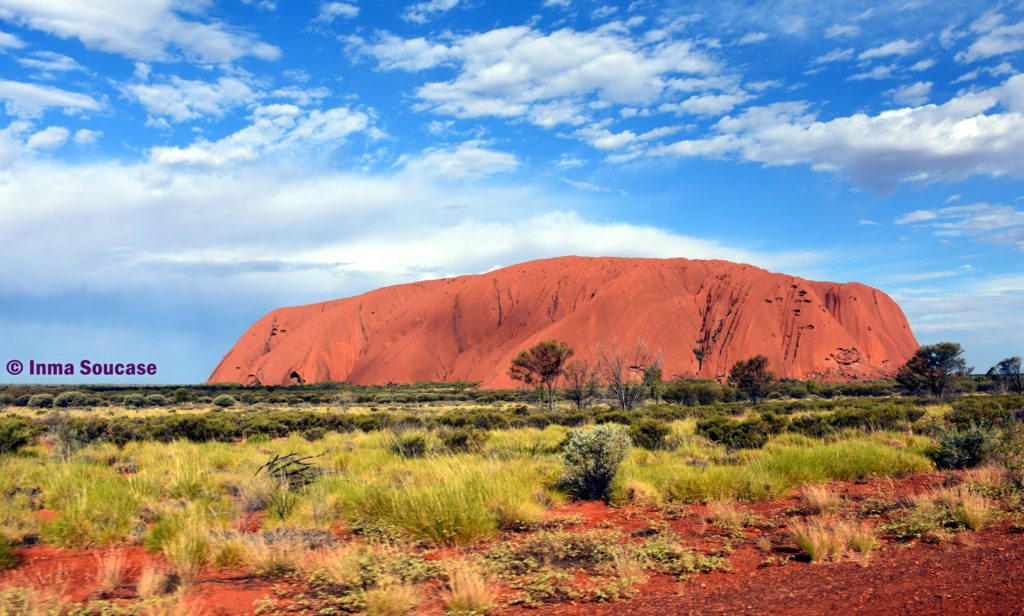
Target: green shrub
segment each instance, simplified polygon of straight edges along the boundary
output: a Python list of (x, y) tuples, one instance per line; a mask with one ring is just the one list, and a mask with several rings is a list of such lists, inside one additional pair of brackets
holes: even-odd
[(152, 394), (145, 397), (145, 401), (147, 405), (154, 406), (163, 406), (167, 404), (167, 398), (162, 395), (158, 394)]
[(196, 394), (192, 390), (185, 388), (177, 388), (174, 393), (174, 403), (181, 403), (190, 402), (196, 399)]
[(616, 423), (629, 426), (635, 417), (634, 414), (621, 411), (615, 410), (599, 413), (595, 418), (595, 422), (599, 424), (612, 423)]
[(53, 406), (64, 408), (79, 408), (89, 406), (89, 396), (84, 393), (75, 391), (67, 391), (56, 396), (53, 401)]
[(420, 431), (393, 432), (387, 440), (387, 448), (393, 453), (405, 458), (416, 458), (425, 456), (429, 449), (428, 435)]
[(644, 418), (632, 425), (629, 430), (630, 437), (635, 445), (650, 450), (664, 449), (666, 438), (671, 432), (669, 425), (665, 422), (650, 418)]
[(619, 425), (603, 424), (589, 430), (578, 430), (570, 433), (563, 454), (563, 473), (559, 481), (560, 485), (568, 490), (579, 499), (607, 499), (612, 481), (619, 466), (627, 456), (631, 445), (627, 431)]
[(22, 447), (28, 444), (30, 437), (30, 432), (24, 422), (10, 418), (0, 418), (0, 454), (4, 454), (15, 453)]
[(953, 428), (939, 433), (936, 437), (938, 445), (930, 452), (930, 456), (938, 468), (945, 469), (958, 469), (971, 468), (985, 463), (993, 456), (997, 443), (997, 434), (990, 428), (972, 426), (964, 428)]
[(145, 397), (140, 394), (131, 394), (124, 397), (122, 404), (127, 408), (140, 408), (145, 406), (146, 402)]
[(312, 427), (302, 432), (302, 437), (309, 442), (313, 442), (321, 440), (326, 435), (327, 431), (325, 428), (317, 426), (318, 427)]
[(1002, 423), (1010, 414), (999, 399), (991, 397), (968, 397), (955, 401), (952, 405), (952, 409), (948, 416), (948, 420), (956, 427), (962, 429), (974, 426), (988, 426)]
[(769, 435), (777, 432), (777, 426), (765, 421), (760, 417), (740, 421), (722, 417), (717, 417), (698, 421), (695, 431), (710, 440), (722, 444), (731, 449), (757, 449), (763, 447), (768, 440)]
[(212, 404), (215, 406), (222, 408), (226, 408), (234, 406), (236, 404), (236, 400), (231, 396), (226, 394), (222, 394), (213, 399)]
[(463, 453), (476, 453), (480, 452), (487, 440), (487, 432), (471, 428), (456, 428), (454, 429), (446, 430), (439, 433), (440, 438), (446, 449), (452, 452)]
[(42, 394), (31, 395), (27, 401), (27, 406), (33, 408), (49, 408), (53, 406), (54, 402), (54, 396), (51, 394), (42, 393)]
[(11, 545), (4, 535), (0, 535), (0, 571), (3, 571), (14, 568), (17, 564), (17, 558)]

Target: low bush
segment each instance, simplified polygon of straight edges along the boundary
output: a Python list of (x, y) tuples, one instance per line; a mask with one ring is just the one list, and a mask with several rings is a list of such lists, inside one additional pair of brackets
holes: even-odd
[(663, 532), (643, 542), (638, 549), (638, 555), (648, 568), (654, 571), (682, 578), (690, 574), (699, 573), (705, 573), (717, 570), (728, 570), (729, 566), (727, 561), (721, 557), (698, 554), (691, 549), (685, 548), (681, 545), (677, 536), (670, 532)]
[(404, 458), (417, 458), (425, 456), (429, 450), (429, 438), (427, 433), (420, 431), (403, 431), (399, 432), (393, 432), (387, 439), (386, 445), (391, 452)]
[(650, 450), (655, 450), (664, 449), (666, 444), (666, 439), (672, 430), (666, 422), (648, 418), (644, 418), (634, 423), (629, 430), (629, 434), (634, 444), (639, 447)]
[(323, 427), (317, 426), (309, 428), (302, 432), (302, 436), (306, 441), (313, 442), (321, 440), (327, 433), (327, 430)]
[(224, 408), (233, 407), (236, 403), (235, 398), (231, 396), (226, 394), (222, 394), (213, 399), (212, 404), (217, 407)]
[(31, 431), (24, 421), (12, 418), (0, 417), (0, 454), (8, 454), (15, 453), (21, 448), (27, 445), (30, 439)]
[(956, 427), (941, 431), (936, 435), (937, 445), (929, 454), (939, 469), (960, 469), (971, 468), (982, 465), (991, 459), (995, 452), (998, 442), (998, 436), (992, 428), (979, 427), (972, 425), (965, 427)]
[(60, 394), (55, 397), (53, 401), (53, 406), (63, 408), (82, 408), (90, 405), (90, 400), (88, 395), (84, 393), (76, 391), (68, 391)]
[(146, 404), (146, 400), (144, 396), (140, 394), (130, 394), (125, 396), (122, 402), (123, 406), (127, 408), (143, 408)]
[(0, 571), (3, 571), (14, 568), (17, 564), (17, 558), (11, 545), (7, 538), (0, 534)]
[(618, 425), (604, 424), (589, 430), (578, 430), (570, 433), (563, 454), (563, 473), (558, 483), (579, 499), (607, 499), (617, 469), (629, 453), (630, 441), (627, 431)]
[(952, 403), (952, 409), (947, 417), (948, 421), (959, 429), (966, 429), (976, 426), (987, 427), (1003, 423), (1011, 415), (1012, 401), (1006, 400), (1011, 403), (1004, 406), (1003, 399), (988, 396), (982, 397), (972, 396), (957, 400)]
[(488, 438), (487, 432), (481, 430), (470, 428), (456, 428), (454, 429), (444, 430), (439, 433), (441, 441), (447, 450), (454, 453), (477, 453), (481, 451)]
[(163, 406), (167, 404), (167, 399), (165, 396), (158, 394), (150, 394), (145, 397), (145, 401), (147, 405), (154, 406)]
[(704, 436), (714, 442), (720, 443), (731, 449), (757, 449), (763, 447), (771, 434), (777, 433), (778, 427), (766, 422), (760, 417), (744, 420), (736, 420), (723, 417), (718, 417), (699, 421), (695, 430), (697, 434)]
[(53, 406), (54, 402), (54, 396), (51, 394), (43, 393), (41, 394), (36, 394), (29, 397), (27, 401), (27, 406), (31, 408), (49, 408)]

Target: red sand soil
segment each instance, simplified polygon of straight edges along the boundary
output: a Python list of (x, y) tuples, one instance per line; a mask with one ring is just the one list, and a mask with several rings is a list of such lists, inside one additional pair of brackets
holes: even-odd
[(209, 381), (288, 386), (296, 382), (344, 381), (356, 384), (408, 383), (422, 381), (481, 381), (484, 387), (513, 387), (506, 370), (519, 351), (545, 339), (565, 340), (576, 349), (576, 357), (594, 361), (599, 346), (630, 348), (642, 337), (653, 351), (661, 350), (665, 377), (721, 378), (736, 361), (761, 353), (769, 357), (771, 369), (784, 378), (840, 380), (889, 376), (919, 347), (901, 310), (885, 293), (858, 283), (816, 282), (731, 262), (669, 259), (563, 257), (525, 263), (487, 273), (382, 288), (357, 297), (275, 310), (250, 326), (213, 372)]
[[(1024, 535), (1007, 522), (979, 532), (958, 534), (953, 540), (937, 545), (884, 539), (882, 548), (865, 557), (848, 558), (840, 562), (812, 564), (794, 558), (783, 565), (763, 566), (767, 556), (780, 561), (797, 554), (785, 531), (788, 524), (800, 519), (799, 502), (795, 492), (777, 501), (742, 506), (760, 520), (728, 556), (732, 571), (692, 575), (681, 581), (666, 575), (654, 575), (640, 585), (632, 599), (606, 604), (558, 604), (535, 609), (512, 607), (499, 610), (498, 614), (614, 615), (619, 614), (834, 614), (1024, 614)], [(31, 585), (60, 594), (77, 603), (101, 599), (128, 602), (135, 601), (134, 584), (144, 564), (167, 566), (166, 561), (135, 546), (108, 550), (58, 550), (47, 547), (18, 548), (21, 563), (13, 570), (0, 574), (0, 587)], [(726, 543), (728, 533), (708, 523), (705, 506), (686, 506), (671, 515), (635, 507), (610, 508), (599, 502), (582, 502), (549, 511), (550, 515), (580, 519), (566, 529), (571, 532), (595, 529), (617, 530), (638, 540), (655, 524), (667, 523), (686, 546), (707, 552)], [(204, 574), (190, 593), (189, 604), (205, 615), (254, 614), (255, 602), (270, 598), (282, 610), (304, 585), (298, 580), (267, 581), (241, 572), (222, 571)], [(844, 510), (851, 511), (867, 498), (894, 500), (940, 485), (945, 477), (937, 473), (894, 479), (833, 483), (833, 487), (845, 500)], [(112, 552), (122, 553), (128, 570), (126, 583), (108, 597), (96, 591), (97, 556)], [(438, 583), (424, 588), (420, 614), (443, 614)], [(428, 558), (445, 560), (463, 552), (445, 548), (425, 553)], [(764, 554), (755, 544), (761, 534), (772, 538), (772, 551)], [(505, 588), (501, 594), (509, 599), (514, 592)], [(490, 544), (482, 544), (471, 551), (487, 550)]]
[[(139, 575), (145, 565), (169, 569), (169, 565), (162, 557), (147, 553), (143, 548), (134, 546), (101, 550), (63, 550), (46, 547), (31, 547), (16, 550), (20, 562), (16, 568), (0, 574), (0, 588), (32, 586), (44, 593), (60, 597), (69, 603), (80, 604), (95, 600), (130, 602), (138, 600), (134, 588)], [(256, 578), (244, 572), (219, 571), (204, 575), (191, 592), (189, 603), (208, 615), (245, 615), (254, 613), (254, 602), (273, 596), (274, 583)], [(124, 559), (126, 583), (109, 595), (103, 595), (97, 588), (96, 576), (101, 557), (107, 557), (119, 553)]]

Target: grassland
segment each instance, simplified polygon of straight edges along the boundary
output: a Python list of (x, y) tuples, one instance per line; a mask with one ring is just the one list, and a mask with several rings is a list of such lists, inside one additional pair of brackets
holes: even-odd
[[(1012, 453), (990, 451), (967, 480), (913, 501), (887, 504), (884, 517), (867, 523), (855, 513), (834, 524), (840, 506), (820, 487), (831, 482), (914, 476), (932, 472), (948, 431), (985, 419), (1013, 417), (1018, 398), (987, 397), (952, 404), (906, 399), (781, 400), (762, 404), (648, 405), (630, 416), (601, 406), (579, 411), (563, 406), (552, 414), (518, 402), (458, 400), (395, 404), (315, 404), (283, 409), (267, 403), (220, 407), (196, 401), (127, 408), (115, 405), (81, 408), (7, 407), (0, 415), (0, 433), (20, 434), (25, 443), (0, 454), (0, 567), (18, 571), (18, 551), (34, 545), (63, 550), (145, 550), (148, 565), (130, 571), (111, 557), (96, 566), (95, 592), (74, 602), (78, 609), (130, 613), (180, 613), (197, 582), (218, 571), (241, 571), (254, 578), (294, 585), (261, 609), (318, 612), (404, 613), (431, 601), (455, 613), (483, 613), (502, 605), (614, 600), (629, 596), (648, 576), (685, 576), (729, 567), (728, 553), (757, 521), (749, 508), (803, 491), (808, 509), (773, 521), (810, 561), (833, 560), (874, 550), (883, 534), (897, 540), (944, 537), (981, 528), (1019, 512)], [(595, 423), (614, 425), (648, 447), (633, 446), (615, 470), (608, 493), (610, 510), (674, 521), (703, 506), (711, 523), (730, 530), (713, 549), (690, 546), (668, 522), (653, 522), (642, 538), (628, 537), (612, 525), (587, 529), (572, 510), (573, 492), (565, 486), (565, 447), (572, 432), (592, 430)], [(0, 583), (0, 614), (26, 613), (58, 604), (10, 577)], [(276, 473), (264, 465), (273, 459), (299, 461)], [(639, 438), (639, 423), (648, 422), (647, 438)], [(1006, 423), (989, 436), (1012, 432)]]

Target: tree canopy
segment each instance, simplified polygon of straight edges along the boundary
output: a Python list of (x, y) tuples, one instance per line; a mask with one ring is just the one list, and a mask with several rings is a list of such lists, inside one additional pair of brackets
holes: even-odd
[(546, 391), (549, 410), (554, 408), (554, 396), (559, 382), (564, 374), (566, 365), (569, 359), (574, 353), (574, 349), (565, 342), (560, 342), (555, 340), (541, 341), (528, 349), (524, 350), (513, 360), (508, 374), (512, 378), (527, 385), (543, 387)]
[(747, 359), (736, 362), (731, 368), (728, 381), (749, 396), (751, 400), (756, 401), (761, 398), (768, 385), (775, 380), (775, 374), (768, 369), (769, 359), (764, 355), (757, 355)]
[(898, 372), (896, 379), (898, 384), (910, 393), (929, 393), (936, 396), (942, 396), (948, 391), (955, 377), (968, 373), (969, 369), (964, 358), (961, 345), (953, 342), (942, 342), (937, 344), (921, 346)]

